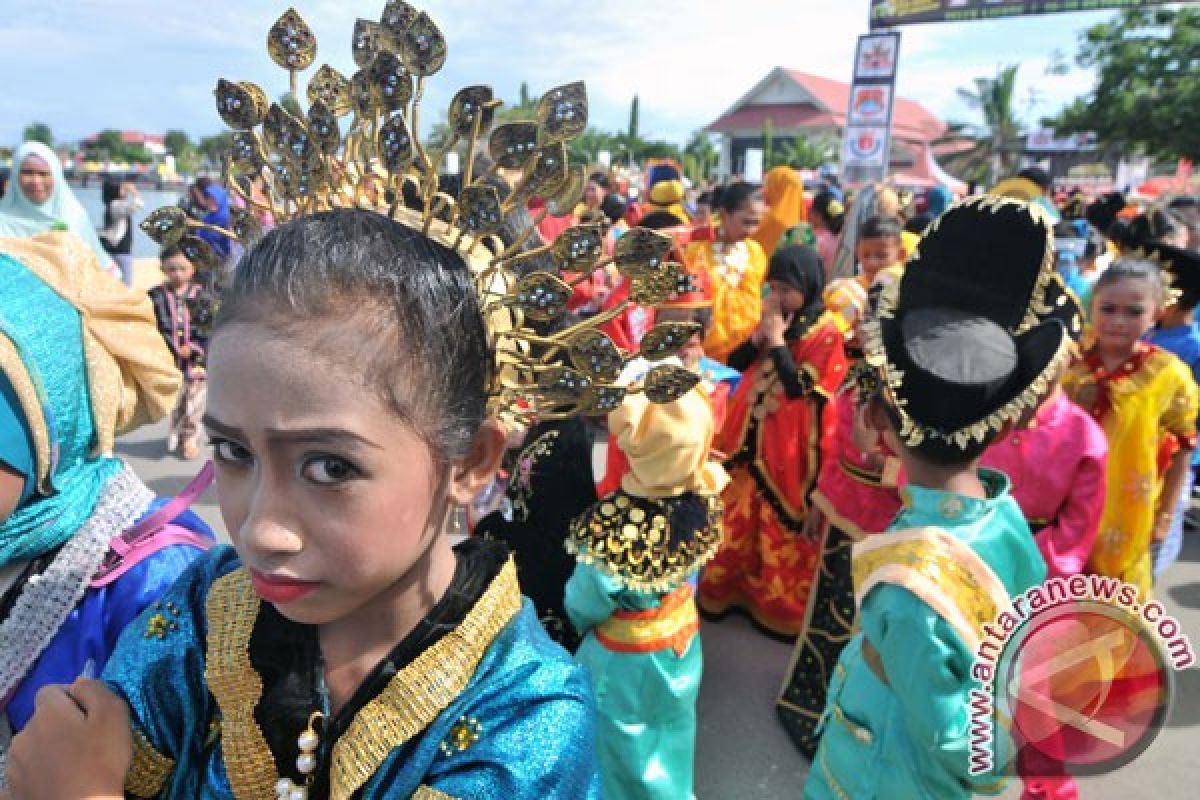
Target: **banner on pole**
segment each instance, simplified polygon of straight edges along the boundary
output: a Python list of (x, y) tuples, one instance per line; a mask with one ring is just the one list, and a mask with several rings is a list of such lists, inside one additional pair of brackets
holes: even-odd
[(964, 21), (1065, 12), (1091, 11), (1109, 9), (1126, 9), (1166, 4), (1172, 0), (870, 0), (869, 29), (887, 28), (900, 25), (935, 22)]
[(900, 34), (896, 32), (866, 34), (858, 39), (841, 154), (843, 178), (851, 184), (882, 180), (887, 173), (889, 164), (891, 119), (894, 103), (894, 87), (899, 54)]

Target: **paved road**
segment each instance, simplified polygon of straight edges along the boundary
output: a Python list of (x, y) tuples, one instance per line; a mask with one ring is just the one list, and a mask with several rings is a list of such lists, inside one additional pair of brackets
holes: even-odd
[[(719, 623), (703, 623), (702, 630), (706, 667), (700, 699), (696, 767), (697, 800), (781, 800), (799, 797), (807, 767), (775, 720), (773, 702), (790, 655), (790, 647), (763, 637), (740, 618), (732, 615)], [(1143, 757), (1111, 775), (1080, 781), (1083, 800), (1125, 800), (1131, 797), (1169, 800), (1198, 797), (1200, 781), (1200, 669), (1192, 668), (1176, 675), (1176, 700), (1166, 728)], [(179, 492), (200, 464), (163, 456), (164, 429), (162, 425), (131, 434), (120, 442), (119, 448), (153, 489), (161, 493)], [(1182, 559), (1168, 572), (1158, 594), (1170, 614), (1178, 619), (1195, 646), (1200, 648), (1200, 533), (1188, 534)], [(194, 508), (219, 531), (221, 522), (211, 490)], [(1007, 799), (1020, 797), (1014, 787), (1003, 796)]]

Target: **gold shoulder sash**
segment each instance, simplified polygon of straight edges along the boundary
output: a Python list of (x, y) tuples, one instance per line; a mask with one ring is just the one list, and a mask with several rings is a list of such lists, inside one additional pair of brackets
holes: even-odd
[(931, 607), (951, 625), (972, 652), (978, 649), (984, 625), (992, 622), (1009, 603), (1009, 595), (999, 577), (970, 547), (941, 528), (921, 527), (867, 537), (853, 545), (853, 576), (856, 604), (860, 606), (871, 589), (880, 584), (893, 584), (909, 590)]
[(133, 732), (133, 756), (129, 770), (126, 775), (124, 787), (126, 793), (139, 798), (149, 798), (158, 797), (162, 792), (175, 767), (175, 761), (157, 751), (145, 736), (135, 728)]

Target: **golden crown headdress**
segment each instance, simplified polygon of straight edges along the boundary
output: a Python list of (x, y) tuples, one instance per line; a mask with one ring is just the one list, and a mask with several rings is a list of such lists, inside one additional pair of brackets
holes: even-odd
[[(232, 208), (229, 231), (192, 220), (178, 207), (159, 208), (142, 223), (143, 230), (161, 245), (177, 244), (198, 267), (216, 267), (213, 252), (194, 232), (205, 227), (248, 244), (261, 233), (254, 211), (268, 211), (278, 223), (331, 208), (365, 208), (382, 213), (459, 252), (470, 266), (496, 359), (490, 390), (494, 410), (554, 417), (573, 413), (602, 414), (617, 408), (628, 391), (643, 391), (653, 402), (670, 402), (693, 388), (698, 377), (679, 366), (656, 365), (633, 390), (615, 384), (631, 354), (622, 352), (598, 326), (618, 316), (630, 302), (653, 306), (689, 285), (681, 266), (670, 261), (671, 236), (636, 227), (619, 238), (612, 258), (603, 257), (604, 228), (598, 224), (568, 227), (551, 245), (528, 249), (536, 224), (547, 214), (559, 217), (571, 214), (586, 183), (583, 166), (569, 166), (566, 144), (586, 129), (589, 106), (583, 82), (549, 89), (536, 104), (536, 120), (492, 124), (499, 103), (488, 86), (467, 86), (453, 96), (447, 115), (450, 139), (433, 153), (417, 136), (425, 80), (443, 67), (448, 45), (430, 16), (399, 0), (389, 1), (379, 21), (358, 19), (353, 30), (352, 51), (358, 70), (350, 79), (326, 64), (318, 68), (306, 85), (307, 111), (296, 117), (252, 82), (219, 79), (215, 92), (218, 114), (234, 131), (225, 182), (246, 201), (247, 209)], [(550, 321), (564, 313), (574, 285), (610, 264), (630, 281), (630, 301), (552, 334), (539, 335), (526, 323)], [(297, 77), (315, 62), (317, 44), (311, 29), (294, 9), (288, 9), (269, 30), (266, 46), (273, 61), (289, 73), (292, 96), (299, 102)], [(654, 362), (675, 354), (699, 328), (687, 322), (656, 325), (641, 341), (639, 354)], [(545, 209), (507, 245), (497, 235), (508, 213), (534, 196), (542, 199)], [(448, 152), (462, 141), (468, 146), (458, 197), (440, 190), (439, 168)], [(238, 176), (262, 176), (267, 185), (267, 205), (257, 202), (235, 184)], [(500, 168), (521, 175), (503, 200), (492, 179)], [(550, 254), (555, 267), (521, 274), (517, 267), (535, 255)], [(484, 175), (472, 175), (475, 157), (484, 147), (493, 164)], [(404, 204), (405, 188), (418, 202)], [(383, 206), (380, 199), (390, 192), (395, 200)]]

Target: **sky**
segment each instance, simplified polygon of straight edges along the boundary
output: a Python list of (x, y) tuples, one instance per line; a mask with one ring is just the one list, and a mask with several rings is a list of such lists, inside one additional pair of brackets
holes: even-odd
[[(625, 130), (634, 93), (640, 96), (641, 135), (684, 143), (691, 133), (716, 119), (777, 65), (848, 81), (856, 37), (867, 31), (867, 0), (484, 0), (430, 0), (413, 4), (431, 14), (448, 40), (449, 58), (442, 71), (430, 79), (426, 119), (433, 122), (458, 87), (479, 83), (491, 84), (500, 98), (515, 101), (524, 80), (534, 96), (554, 86), (582, 78), (588, 85), (592, 124), (602, 130)], [(0, 9), (0, 69), (6, 89), (0, 93), (0, 144), (17, 144), (26, 125), (34, 120), (49, 123), (57, 140), (75, 141), (107, 127), (160, 133), (180, 128), (196, 138), (221, 131), (211, 92), (219, 77), (253, 80), (275, 98), (287, 90), (287, 74), (267, 58), (265, 32), (286, 6), (273, 0), (4, 0)], [(1020, 63), (1018, 111), (1032, 122), (1051, 113), (1091, 88), (1094, 75), (1073, 65), (1081, 31), (1115, 12), (1089, 12), (978, 22), (914, 25), (903, 28), (898, 83), (899, 95), (916, 100), (947, 121), (973, 121), (974, 115), (955, 91), (1009, 63)], [(295, 0), (295, 8), (308, 20), (318, 39), (318, 60), (351, 75), (350, 35), (356, 17), (379, 18), (384, 0)], [(1053, 52), (1062, 52), (1073, 69), (1062, 77), (1045, 73)]]

